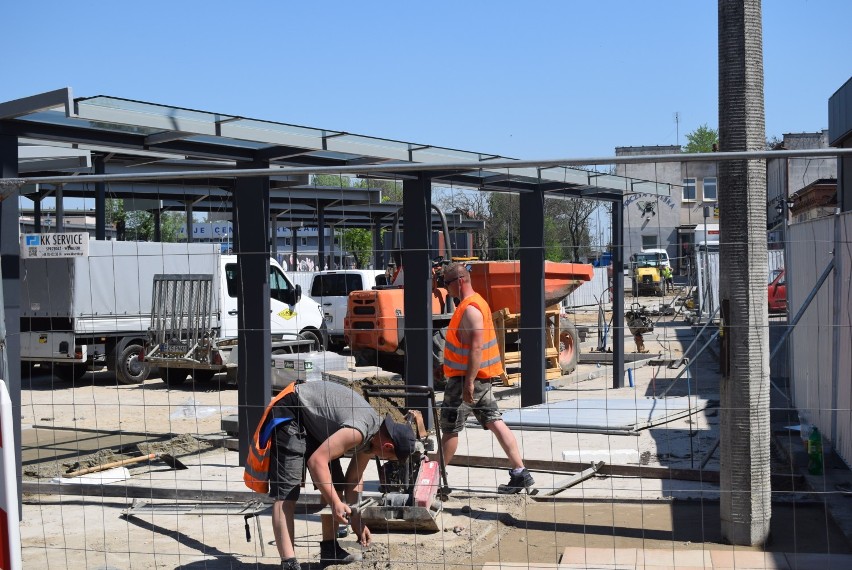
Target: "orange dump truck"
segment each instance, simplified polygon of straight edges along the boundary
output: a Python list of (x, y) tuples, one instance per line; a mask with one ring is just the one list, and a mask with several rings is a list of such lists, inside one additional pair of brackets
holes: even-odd
[[(344, 327), (346, 339), (359, 365), (374, 365), (378, 363), (384, 367), (398, 370), (405, 352), (404, 337), (403, 290), (398, 287), (365, 291), (355, 291), (349, 295), (347, 313)], [(520, 313), (520, 261), (473, 261), (468, 263), (473, 288), (485, 298), (494, 312), (505, 308), (512, 314)], [(556, 305), (583, 283), (592, 279), (593, 267), (587, 264), (545, 262), (545, 307)], [(440, 279), (438, 273), (433, 280), (432, 301), (435, 364), (441, 363), (444, 331), (452, 315), (447, 303), (447, 290), (438, 286)]]

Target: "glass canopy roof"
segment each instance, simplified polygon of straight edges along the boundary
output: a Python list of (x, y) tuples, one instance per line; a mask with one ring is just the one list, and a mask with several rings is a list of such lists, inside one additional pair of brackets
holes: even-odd
[[(512, 158), (429, 145), (407, 142), (171, 106), (107, 96), (73, 98), (69, 88), (0, 104), (0, 118), (4, 130), (41, 143), (73, 143), (76, 148), (93, 148), (130, 156), (137, 152), (158, 152), (178, 159), (193, 160), (193, 169), (198, 169), (197, 159), (242, 161), (255, 160), (283, 167), (316, 167), (319, 174), (327, 166), (350, 167), (357, 176), (359, 166), (384, 165), (380, 172), (370, 171), (371, 178), (392, 177), (400, 171), (393, 166), (430, 165), (450, 165), (455, 168), (436, 173), (435, 182), (499, 191), (521, 191), (541, 185), (547, 190), (573, 196), (616, 200), (625, 194), (639, 192), (670, 195), (670, 185), (561, 166), (515, 168), (506, 166)], [(496, 161), (502, 162), (501, 168), (491, 166)]]

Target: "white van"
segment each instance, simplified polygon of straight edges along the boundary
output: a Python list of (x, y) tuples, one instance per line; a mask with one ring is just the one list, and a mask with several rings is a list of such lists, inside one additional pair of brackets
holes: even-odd
[[(270, 259), (269, 272), (270, 302), (270, 330), (272, 338), (298, 335), (315, 341), (318, 347), (326, 347), (326, 335), (322, 309), (315, 300), (303, 294), (300, 285), (293, 285), (275, 259)], [(240, 281), (238, 277), (237, 255), (223, 255), (221, 259), (221, 270), (224, 281), (222, 301), (220, 338), (232, 338), (237, 336), (238, 327), (237, 320), (237, 299), (240, 293)]]
[(374, 270), (328, 270), (317, 272), (314, 276), (311, 284), (310, 295), (314, 300), (320, 303), (328, 331), (330, 348), (341, 348), (344, 344), (344, 319), (346, 315), (349, 292), (360, 290), (370, 290), (377, 286), (383, 286), (387, 284), (387, 278), (384, 271)]

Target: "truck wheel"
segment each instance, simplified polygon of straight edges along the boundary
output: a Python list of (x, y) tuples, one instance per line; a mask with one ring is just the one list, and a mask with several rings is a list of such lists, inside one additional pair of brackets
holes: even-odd
[(170, 368), (162, 367), (164, 368), (159, 368), (160, 376), (164, 383), (170, 386), (177, 386), (185, 383), (189, 375), (189, 370), (184, 368)]
[(576, 328), (568, 319), (560, 319), (559, 353), (558, 357), (558, 361), (562, 374), (565, 375), (573, 373), (577, 366), (580, 347), (579, 336)]
[(316, 330), (310, 329), (306, 329), (300, 332), (300, 337), (306, 340), (310, 340), (314, 343), (313, 350), (320, 351), (326, 350), (324, 346), (323, 347), (322, 337)]
[(149, 371), (149, 366), (143, 361), (139, 361), (139, 356), (143, 351), (143, 347), (135, 342), (131, 342), (121, 350), (116, 361), (116, 377), (119, 382), (126, 385), (140, 384), (147, 378)]
[(53, 369), (53, 375), (60, 380), (74, 384), (82, 378), (88, 370), (88, 366), (81, 363), (77, 363), (73, 364), (54, 364)]

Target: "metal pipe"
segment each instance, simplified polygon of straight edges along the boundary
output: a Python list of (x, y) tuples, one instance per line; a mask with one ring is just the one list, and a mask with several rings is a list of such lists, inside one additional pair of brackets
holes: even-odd
[[(478, 162), (420, 163), (353, 165), (321, 167), (266, 168), (209, 170), (99, 175), (14, 178), (2, 179), (2, 185), (21, 185), (39, 183), (67, 183), (153, 180), (163, 178), (179, 179), (206, 178), (230, 178), (308, 174), (332, 174), (336, 173), (353, 174), (447, 171), (464, 172), (483, 170), (530, 168), (549, 168), (620, 164), (683, 162), (686, 157), (682, 154), (628, 156), (548, 159), (536, 160), (513, 160), (509, 159)], [(758, 160), (770, 158), (787, 158), (842, 157), (852, 156), (852, 148), (827, 148), (819, 149), (701, 153), (688, 154), (688, 162), (719, 162), (729, 160)]]

